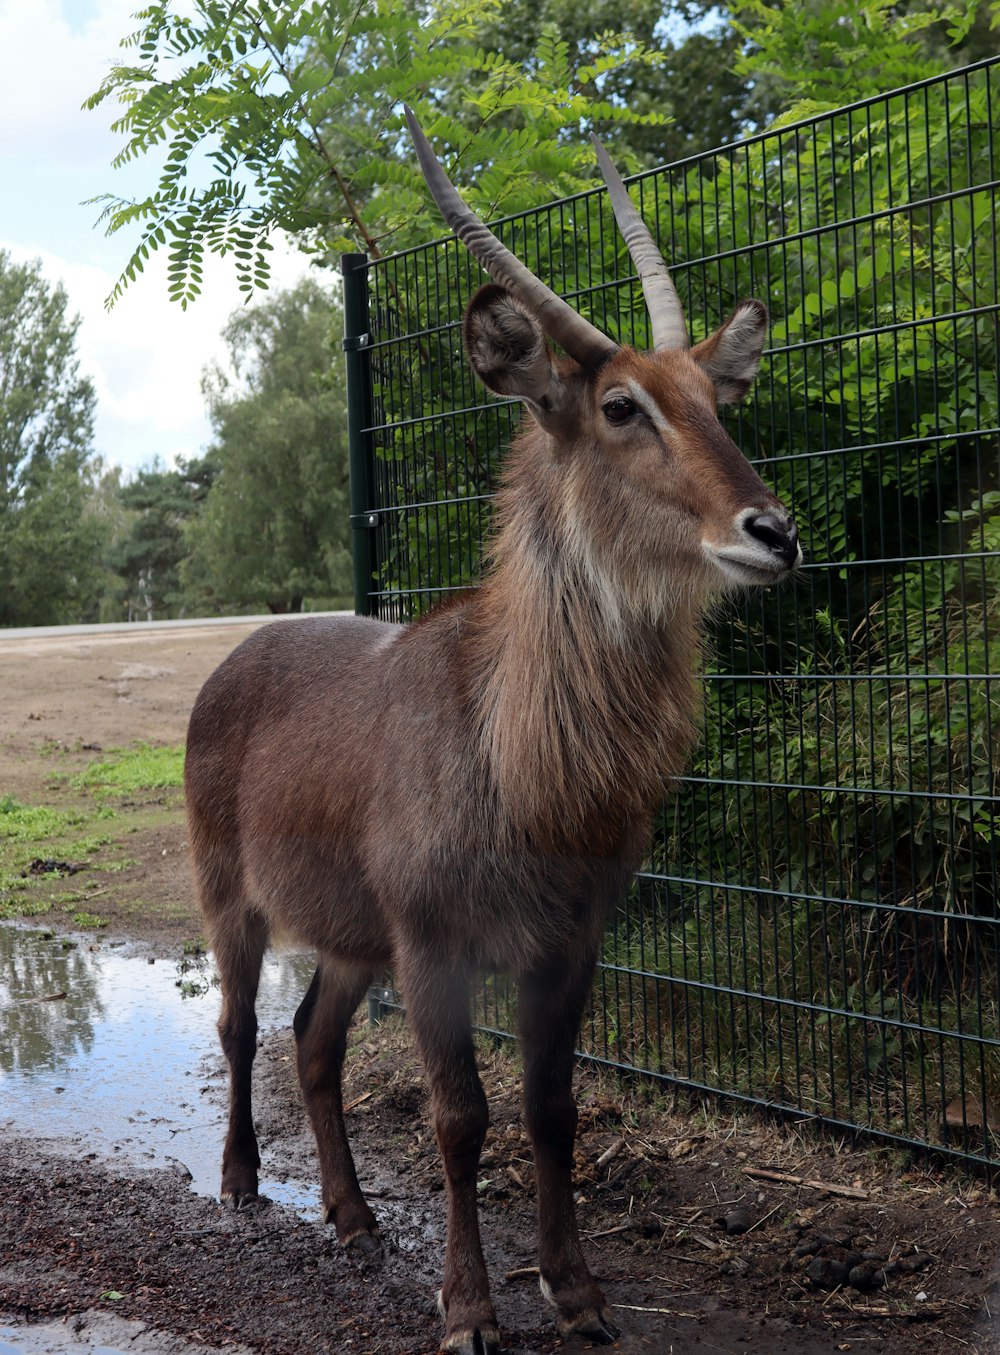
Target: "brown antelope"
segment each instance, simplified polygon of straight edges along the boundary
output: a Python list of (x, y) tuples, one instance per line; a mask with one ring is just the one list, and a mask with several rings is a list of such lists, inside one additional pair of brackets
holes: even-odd
[(464, 1355), (497, 1355), (500, 1338), (479, 1236), (475, 1182), (489, 1118), (470, 1031), (470, 988), (476, 969), (493, 965), (516, 976), (524, 1075), (524, 1118), (535, 1156), (540, 1284), (562, 1331), (609, 1343), (618, 1333), (581, 1250), (570, 1182), (577, 1115), (571, 1088), (574, 1047), (607, 916), (622, 897), (647, 845), (653, 809), (681, 770), (695, 731), (699, 623), (708, 599), (735, 585), (768, 586), (785, 578), (802, 560), (795, 525), (717, 421), (716, 404), (741, 399), (756, 375), (768, 323), (764, 305), (745, 300), (715, 334), (690, 348), (680, 303), (663, 261), (601, 146), (597, 153), (621, 228), (644, 286), (654, 345), (649, 354), (618, 346), (537, 280), (462, 203), (407, 109), (423, 175), (449, 224), (494, 280), (470, 301), (463, 324), (470, 365), (491, 391), (523, 400), (529, 414), (509, 453), (488, 569), (481, 585), (403, 627), (362, 618), (304, 620), (262, 628), (238, 648), (207, 681), (191, 714), (186, 773), (191, 848), (224, 996), (219, 1035), (231, 1069), (229, 1128), (222, 1163), (222, 1198), (236, 1207), (257, 1197), (259, 1159), (250, 1098), (258, 972), (270, 937), (289, 938), (316, 949), (319, 965), (294, 1019), (299, 1079), (317, 1140), (325, 1215), (343, 1245), (377, 1251), (376, 1219), (361, 1193), (344, 1126), (340, 1081), (349, 1019), (375, 975), (391, 965), (424, 1063), (446, 1183), (447, 1243), (440, 1305), (447, 1327), (442, 1349)]

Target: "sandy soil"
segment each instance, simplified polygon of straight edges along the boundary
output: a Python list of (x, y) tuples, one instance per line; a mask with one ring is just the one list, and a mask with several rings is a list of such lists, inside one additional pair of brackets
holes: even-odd
[[(741, 1115), (653, 1098), (643, 1090), (582, 1069), (578, 1081), (581, 1121), (577, 1158), (580, 1220), (591, 1262), (615, 1308), (623, 1352), (810, 1355), (814, 1352), (1000, 1352), (1000, 1214), (989, 1184)], [(0, 1352), (131, 1350), (147, 1355), (186, 1355), (220, 1349), (294, 1355), (307, 1351), (425, 1355), (436, 1350), (441, 1329), (433, 1304), (442, 1258), (442, 1194), (420, 1070), (401, 1022), (392, 1019), (376, 1029), (357, 1025), (349, 1065), (350, 1125), (361, 1177), (387, 1234), (384, 1255), (372, 1261), (341, 1253), (331, 1231), (274, 1203), (234, 1215), (195, 1193), (177, 1175), (100, 1161), (66, 1124), (51, 1127), (63, 1144), (0, 1140)], [(177, 744), (199, 684), (250, 627), (0, 641), (0, 790), (29, 803), (46, 803), (54, 749), (69, 770), (133, 740)], [(484, 1044), (481, 1061), (493, 1122), (483, 1162), (481, 1213), (495, 1298), (509, 1355), (587, 1349), (584, 1342), (560, 1342), (538, 1293), (533, 1264), (533, 1173), (517, 1100), (517, 1066), (507, 1051)], [(137, 865), (123, 876), (101, 876), (101, 910), (113, 932), (129, 936), (156, 954), (172, 954), (200, 928), (191, 903), (180, 808), (166, 796), (161, 823), (128, 843)], [(262, 1143), (307, 1178), (314, 1158), (292, 1072), (290, 1031), (280, 1030), (263, 1041), (256, 1070), (256, 1118)], [(862, 1268), (845, 1284), (843, 1265)]]
[[(229, 624), (164, 630), (136, 627), (129, 631), (19, 639), (0, 639), (0, 793), (13, 794), (21, 803), (64, 805), (67, 797), (51, 787), (52, 777), (69, 778), (111, 750), (138, 742), (175, 746), (184, 742), (190, 709), (202, 684), (222, 659), (257, 626)], [(142, 808), (159, 799), (165, 812), (151, 825), (143, 814), (141, 828), (127, 838), (128, 855), (138, 864), (125, 874), (89, 869), (85, 882), (100, 889), (100, 915), (108, 920), (110, 932), (140, 936), (159, 954), (199, 935), (201, 924), (185, 863), (185, 831), (179, 795), (141, 796)], [(36, 924), (65, 926), (65, 916), (41, 915)], [(123, 817), (139, 806), (125, 802), (114, 805)], [(142, 913), (135, 914), (134, 900), (142, 899)]]

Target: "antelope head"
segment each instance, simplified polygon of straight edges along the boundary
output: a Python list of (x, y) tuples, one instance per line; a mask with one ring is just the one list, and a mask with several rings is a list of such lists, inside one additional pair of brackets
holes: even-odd
[[(694, 602), (733, 585), (773, 585), (788, 576), (802, 561), (797, 529), (787, 510), (763, 482), (718, 421), (717, 406), (741, 400), (755, 379), (767, 335), (768, 311), (760, 301), (747, 300), (708, 338), (691, 347), (679, 297), (662, 257), (603, 147), (593, 140), (618, 223), (643, 286), (654, 345), (649, 353), (618, 345), (570, 307), (517, 260), (457, 196), (409, 108), (406, 115), (424, 177), (449, 226), (494, 280), (471, 299), (464, 318), (464, 340), (471, 366), (490, 391), (523, 401), (545, 438), (528, 439), (532, 454), (531, 475), (551, 492), (539, 496), (555, 518), (541, 528), (571, 552), (615, 612), (641, 613), (654, 620), (670, 611), (681, 591)], [(568, 357), (556, 358), (547, 340), (556, 342)]]

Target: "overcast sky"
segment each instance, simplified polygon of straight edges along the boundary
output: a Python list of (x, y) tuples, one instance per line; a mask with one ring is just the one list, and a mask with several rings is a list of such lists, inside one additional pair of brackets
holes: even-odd
[[(170, 464), (177, 455), (197, 455), (211, 438), (200, 389), (202, 367), (226, 353), (219, 334), (229, 314), (243, 303), (231, 262), (207, 258), (203, 294), (186, 312), (167, 300), (165, 255), (157, 254), (109, 314), (103, 303), (130, 254), (132, 242), (121, 233), (108, 239), (96, 222), (100, 208), (83, 202), (99, 193), (140, 194), (154, 188), (156, 164), (140, 162), (125, 171), (112, 169), (111, 162), (122, 142), (109, 130), (117, 109), (111, 102), (90, 113), (80, 107), (119, 56), (119, 40), (136, 27), (131, 17), (142, 0), (0, 0), (0, 244), (18, 263), (40, 258), (45, 279), (65, 285), (72, 311), (82, 318), (77, 340), (81, 372), (93, 380), (97, 395), (95, 450), (111, 463), (134, 469), (158, 456)], [(291, 285), (308, 270), (304, 258), (288, 248), (273, 261), (274, 284)]]

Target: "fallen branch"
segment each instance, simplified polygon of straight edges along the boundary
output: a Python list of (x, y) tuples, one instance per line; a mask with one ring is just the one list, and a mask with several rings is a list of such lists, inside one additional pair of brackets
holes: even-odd
[(370, 1098), (374, 1094), (374, 1090), (369, 1090), (355, 1097), (343, 1106), (343, 1111), (346, 1112), (351, 1110)]
[(614, 1227), (596, 1232), (584, 1233), (588, 1240), (593, 1240), (604, 1237), (629, 1231), (635, 1226), (631, 1222)]
[(752, 1178), (782, 1184), (794, 1185), (800, 1187), (804, 1186), (831, 1194), (853, 1199), (867, 1200), (871, 1198), (870, 1193), (859, 1188), (821, 1180), (807, 1178), (787, 1172), (761, 1168), (743, 1167), (744, 1174)]

